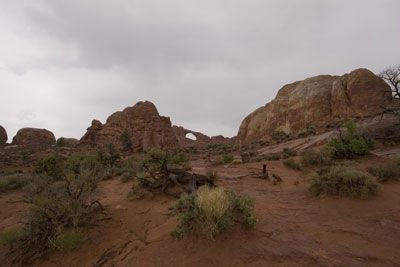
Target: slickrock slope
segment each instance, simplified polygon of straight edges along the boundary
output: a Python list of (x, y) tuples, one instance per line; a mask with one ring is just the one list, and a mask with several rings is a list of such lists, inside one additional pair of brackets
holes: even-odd
[(364, 118), (379, 114), (383, 111), (382, 107), (386, 105), (391, 99), (390, 87), (380, 78), (367, 69), (357, 69), (350, 73), (340, 76), (321, 75), (286, 85), (280, 89), (275, 99), (254, 111), (243, 120), (238, 133), (238, 138), (239, 142), (247, 142), (262, 139), (269, 140), (273, 131), (283, 131), (288, 134), (295, 135), (301, 130), (312, 126), (322, 133), (328, 126), (350, 118)]
[(121, 111), (116, 112), (109, 117), (104, 125), (99, 120), (93, 120), (91, 125), (87, 130), (86, 134), (81, 138), (80, 143), (84, 145), (90, 145), (99, 147), (103, 147), (109, 144), (113, 144), (118, 148), (123, 149), (123, 144), (120, 138), (124, 135), (130, 139), (132, 143), (132, 147), (134, 151), (140, 151), (154, 147), (161, 148), (173, 148), (178, 146), (178, 141), (173, 131), (170, 119), (167, 117), (160, 116), (154, 104), (150, 102), (147, 101), (143, 102), (139, 102), (132, 107), (128, 107)]
[(54, 145), (56, 141), (55, 137), (53, 133), (45, 129), (29, 128), (23, 128), (18, 131), (12, 142), (13, 145), (32, 146), (47, 146)]
[(0, 125), (0, 146), (4, 146), (6, 143), (8, 139), (7, 133), (5, 129), (5, 128)]

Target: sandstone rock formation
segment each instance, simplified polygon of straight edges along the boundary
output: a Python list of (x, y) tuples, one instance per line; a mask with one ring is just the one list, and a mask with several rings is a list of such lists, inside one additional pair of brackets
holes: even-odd
[(268, 103), (263, 107), (259, 108), (245, 118), (240, 127), (238, 134), (238, 139), (240, 143), (264, 139), (269, 139), (274, 131), (283, 131), (288, 134), (295, 135), (300, 131), (309, 127), (314, 127), (320, 132), (330, 125), (337, 123), (350, 118), (364, 118), (382, 113), (384, 107), (391, 99), (390, 87), (380, 78), (367, 69), (358, 69), (348, 74), (337, 76), (321, 75), (286, 85), (280, 89), (275, 99)]
[[(173, 126), (172, 128), (175, 134), (180, 146), (183, 147), (195, 144), (203, 143), (207, 143), (211, 141), (210, 137), (199, 132), (192, 131), (184, 128), (180, 126)], [(187, 134), (191, 134), (195, 136), (197, 140), (194, 140), (187, 138)]]
[(173, 131), (170, 119), (167, 117), (160, 116), (154, 104), (150, 102), (146, 101), (144, 102), (139, 102), (132, 107), (125, 108), (123, 111), (116, 112), (109, 117), (104, 125), (99, 120), (93, 120), (92, 125), (88, 128), (86, 134), (80, 139), (80, 144), (101, 147), (111, 144), (120, 149), (125, 148), (122, 139), (122, 135), (132, 143), (132, 150), (137, 151), (145, 150), (153, 147), (162, 148), (173, 148), (178, 146), (178, 141)]
[(5, 129), (5, 128), (0, 125), (0, 146), (4, 146), (6, 143), (8, 139), (7, 133)]
[(18, 131), (12, 142), (13, 145), (32, 146), (47, 146), (54, 145), (56, 140), (54, 134), (51, 132), (45, 129), (29, 128), (23, 128)]

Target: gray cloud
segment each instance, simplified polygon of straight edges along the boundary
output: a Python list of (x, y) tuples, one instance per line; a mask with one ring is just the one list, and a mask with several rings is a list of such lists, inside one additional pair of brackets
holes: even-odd
[(397, 33), (400, 18), (397, 13), (400, 7), (398, 0), (303, 0), (271, 0), (229, 1), (153, 0), (75, 1), (67, 0), (17, 1), (0, 1), (0, 40), (2, 44), (0, 52), (0, 124), (5, 125), (11, 137), (18, 128), (26, 126), (46, 127), (58, 135), (81, 137), (93, 117), (103, 121), (113, 112), (134, 104), (139, 100), (148, 99), (156, 104), (161, 114), (170, 116), (173, 123), (214, 135), (218, 134), (235, 135), (242, 119), (250, 112), (273, 98), (279, 88), (286, 83), (323, 73), (341, 74), (364, 66), (376, 72), (389, 65), (398, 64), (400, 37)]

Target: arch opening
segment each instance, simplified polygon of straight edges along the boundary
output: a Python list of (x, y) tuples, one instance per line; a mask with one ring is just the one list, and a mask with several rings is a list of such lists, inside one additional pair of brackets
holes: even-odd
[(197, 140), (196, 136), (192, 133), (187, 133), (185, 136), (186, 138), (191, 140), (196, 141)]

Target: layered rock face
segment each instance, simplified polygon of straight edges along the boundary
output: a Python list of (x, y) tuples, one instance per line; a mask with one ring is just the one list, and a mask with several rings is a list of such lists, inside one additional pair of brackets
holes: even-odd
[(367, 69), (357, 69), (350, 73), (342, 76), (335, 76), (323, 75), (310, 78), (290, 84), (286, 85), (280, 89), (275, 99), (253, 112), (244, 119), (240, 127), (238, 134), (238, 138), (239, 142), (247, 142), (262, 139), (270, 139), (271, 135), (274, 131), (282, 131), (294, 135), (303, 129), (307, 128), (312, 126), (321, 132), (328, 126), (350, 118), (361, 118), (368, 117), (382, 113), (383, 108), (391, 99), (390, 87), (380, 78)]
[(5, 128), (0, 125), (0, 146), (2, 146), (6, 145), (6, 143), (8, 139), (7, 133), (5, 129)]
[(173, 131), (170, 119), (167, 117), (160, 116), (154, 104), (150, 102), (146, 101), (144, 102), (139, 102), (132, 107), (125, 108), (123, 111), (119, 111), (113, 114), (109, 117), (104, 125), (99, 120), (93, 120), (92, 125), (88, 128), (86, 134), (80, 139), (80, 144), (101, 147), (111, 144), (121, 149), (123, 148), (123, 143), (121, 139), (123, 135), (132, 142), (132, 150), (139, 151), (155, 147), (158, 148), (173, 148), (178, 146), (178, 141)]
[(29, 128), (23, 128), (18, 131), (12, 142), (13, 145), (32, 146), (49, 146), (54, 145), (56, 141), (55, 137), (53, 133), (45, 129)]

